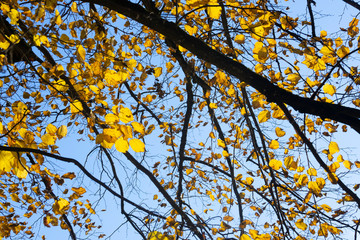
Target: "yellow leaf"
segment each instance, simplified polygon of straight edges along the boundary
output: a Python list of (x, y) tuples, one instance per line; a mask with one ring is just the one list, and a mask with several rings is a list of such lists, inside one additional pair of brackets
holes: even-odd
[(154, 77), (156, 77), (156, 78), (160, 76), (162, 73), (162, 68), (160, 67), (158, 67), (154, 69)]
[(349, 48), (343, 45), (336, 51), (338, 52), (336, 52), (339, 57), (342, 58), (346, 56), (348, 53), (349, 55), (350, 50), (349, 52)]
[(221, 15), (221, 8), (217, 2), (217, 0), (210, 0), (208, 3), (208, 5), (210, 5), (207, 9), (207, 11), (209, 15), (209, 17), (213, 18), (214, 19), (219, 19)]
[(289, 74), (287, 78), (287, 80), (295, 84), (299, 83), (297, 82), (302, 78), (298, 75), (300, 74), (294, 73), (290, 74)]
[(233, 220), (234, 218), (230, 216), (225, 216), (222, 218), (226, 221), (228, 221), (228, 222)]
[(44, 46), (49, 47), (50, 47), (50, 43), (47, 37), (43, 35), (39, 37), (39, 39), (42, 44), (44, 44)]
[(83, 109), (82, 103), (78, 100), (76, 100), (72, 103), (71, 103), (70, 107), (71, 109), (71, 113), (77, 113), (82, 111)]
[(46, 133), (54, 135), (52, 134), (55, 134), (57, 132), (57, 128), (52, 124), (51, 123), (47, 125), (46, 129)]
[(63, 173), (62, 178), (66, 178), (71, 180), (75, 178), (76, 177), (75, 173), (71, 172), (69, 172), (64, 174)]
[(287, 156), (284, 160), (284, 164), (287, 169), (292, 171), (297, 169), (298, 165), (297, 167), (297, 161), (294, 161), (294, 157), (292, 156)]
[(96, 136), (96, 144), (100, 144), (102, 147), (110, 149), (114, 144), (113, 140), (112, 142), (111, 139), (105, 134), (100, 134)]
[(76, 52), (76, 56), (79, 62), (84, 62), (85, 60), (86, 52), (82, 45), (77, 45), (76, 48), (77, 48)]
[(343, 43), (342, 39), (339, 37), (335, 39), (336, 48), (337, 47), (338, 47), (342, 45)]
[(132, 149), (136, 152), (144, 152), (145, 150), (145, 145), (141, 140), (137, 139), (131, 139), (129, 142), (130, 145)]
[(117, 141), (116, 139), (115, 145), (115, 149), (116, 147), (117, 151), (124, 153), (128, 151), (129, 147), (129, 144), (127, 140), (126, 140), (122, 137), (120, 137)]
[(110, 125), (112, 125), (119, 122), (119, 117), (114, 114), (110, 113), (106, 115), (105, 118), (105, 122)]
[(57, 134), (58, 138), (60, 139), (66, 136), (67, 134), (67, 127), (64, 125), (63, 125), (59, 127), (56, 134)]
[(283, 137), (286, 133), (287, 132), (283, 131), (284, 130), (279, 127), (276, 127), (275, 130), (276, 135), (279, 137)]
[(49, 134), (44, 134), (41, 138), (42, 142), (47, 146), (50, 145), (54, 145), (56, 140), (56, 136)]
[(77, 187), (72, 187), (71, 190), (75, 192), (77, 194), (81, 196), (82, 195), (85, 193), (86, 193), (86, 189), (82, 187), (76, 188)]
[(331, 155), (335, 153), (339, 152), (339, 148), (337, 143), (335, 142), (330, 142), (329, 147), (329, 151)]
[(217, 109), (218, 107), (216, 103), (210, 103), (209, 106), (211, 109)]
[(322, 204), (321, 206), (326, 212), (330, 212), (332, 210), (330, 206), (326, 204)]
[(193, 172), (193, 169), (188, 168), (187, 170), (186, 168), (186, 174), (188, 175)]
[(246, 179), (246, 183), (249, 185), (251, 185), (254, 181), (255, 180), (251, 177), (247, 177)]
[(251, 240), (250, 236), (246, 234), (242, 234), (240, 238), (240, 240)]
[(226, 147), (225, 142), (223, 140), (219, 139), (217, 141), (218, 146), (224, 148)]
[(10, 172), (15, 161), (17, 161), (17, 158), (16, 153), (8, 151), (0, 151), (0, 171), (5, 170), (3, 171)]
[(302, 230), (306, 230), (307, 228), (307, 224), (303, 222), (303, 219), (298, 219), (295, 223), (296, 227), (297, 227)]
[(317, 176), (317, 172), (316, 169), (312, 168), (310, 168), (307, 170), (307, 174), (310, 176)]
[(59, 214), (65, 214), (67, 209), (68, 209), (68, 207), (70, 203), (66, 200), (62, 198), (61, 197), (58, 201), (57, 199), (53, 205), (53, 212), (58, 215)]
[(330, 46), (325, 45), (321, 48), (320, 52), (325, 56), (330, 56), (334, 55), (334, 49)]
[(270, 120), (270, 116), (271, 116), (269, 111), (268, 110), (264, 110), (260, 112), (258, 116), (259, 123), (261, 123), (266, 122), (269, 118)]
[(8, 14), (8, 18), (9, 17), (11, 21), (10, 24), (15, 25), (17, 25), (18, 20), (19, 22), (20, 17), (20, 13), (15, 9), (11, 9), (10, 13)]
[(352, 164), (353, 163), (347, 160), (343, 161), (343, 163), (344, 167), (350, 170), (351, 170)]
[(308, 189), (313, 193), (318, 196), (319, 195), (321, 191), (317, 183), (313, 181), (310, 181), (308, 184)]
[(266, 69), (266, 67), (262, 64), (258, 63), (260, 64), (256, 64), (255, 67), (255, 71), (256, 73), (260, 73)]
[(131, 124), (135, 132), (137, 132), (141, 134), (144, 134), (145, 132), (145, 126), (144, 128), (143, 124), (136, 122), (132, 122)]
[(198, 29), (198, 27), (196, 26), (191, 26), (187, 24), (188, 25), (184, 25), (186, 26), (184, 27), (187, 32), (191, 35), (197, 34), (196, 33)]
[(131, 126), (125, 125), (120, 125), (120, 131), (124, 139), (126, 140), (133, 137), (132, 132), (132, 130)]
[(324, 93), (326, 93), (332, 96), (336, 93), (336, 89), (335, 86), (334, 86), (330, 84), (324, 84), (323, 89)]
[(125, 123), (127, 123), (134, 120), (133, 114), (132, 113), (130, 109), (128, 108), (122, 107), (120, 110), (119, 116), (120, 120), (121, 121)]
[(279, 147), (279, 142), (276, 140), (272, 140), (269, 145), (269, 148), (274, 149), (278, 149)]
[(55, 24), (60, 25), (62, 24), (62, 20), (59, 12), (56, 8), (55, 13)]
[(279, 170), (281, 168), (282, 164), (282, 162), (278, 160), (274, 159), (272, 159), (271, 161), (270, 159), (269, 165), (272, 169), (277, 170)]
[(237, 43), (241, 44), (245, 43), (245, 36), (242, 34), (238, 34), (240, 35), (236, 35), (234, 41)]

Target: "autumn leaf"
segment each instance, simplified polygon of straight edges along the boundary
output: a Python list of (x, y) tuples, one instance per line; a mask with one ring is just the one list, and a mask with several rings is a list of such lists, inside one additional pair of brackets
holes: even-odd
[(332, 96), (336, 93), (336, 89), (333, 85), (329, 84), (324, 84), (323, 89), (324, 93), (326, 93)]
[(279, 142), (276, 140), (271, 140), (270, 145), (269, 143), (269, 148), (274, 149), (278, 149), (279, 147)]
[(129, 142), (131, 148), (136, 152), (144, 152), (145, 150), (145, 145), (141, 140), (137, 139), (131, 139)]
[(122, 123), (127, 123), (134, 120), (133, 114), (132, 113), (130, 109), (125, 107), (122, 107), (120, 110), (119, 115), (120, 121), (124, 122)]
[(86, 51), (83, 47), (82, 45), (77, 45), (76, 56), (79, 62), (83, 62), (85, 61)]
[(284, 130), (279, 127), (276, 127), (275, 130), (276, 135), (279, 137), (283, 137), (286, 133), (287, 132), (283, 131)]
[(233, 220), (234, 218), (230, 216), (226, 215), (228, 216), (224, 216), (223, 218), (224, 220), (229, 222)]
[(53, 205), (53, 212), (58, 215), (61, 214), (65, 214), (68, 208), (70, 203), (66, 200), (62, 198), (58, 199), (60, 200), (55, 200), (55, 203)]
[(115, 144), (115, 148), (120, 152), (124, 153), (128, 151), (129, 147), (129, 144), (127, 140), (126, 140), (122, 137), (121, 137), (117, 140), (116, 140)]
[(258, 116), (259, 123), (261, 123), (266, 122), (269, 118), (270, 120), (270, 112), (268, 110), (264, 110), (260, 112)]
[(207, 9), (207, 11), (210, 17), (214, 19), (219, 19), (221, 14), (221, 8), (218, 3), (217, 0), (209, 0), (208, 5), (210, 6)]
[(307, 229), (307, 224), (303, 222), (303, 219), (298, 219), (295, 223), (296, 227), (304, 231)]
[(270, 159), (269, 165), (272, 169), (277, 170), (279, 170), (281, 168), (282, 164), (282, 162), (278, 160), (274, 159), (272, 159), (271, 161)]
[(337, 143), (335, 142), (330, 142), (329, 145), (329, 151), (331, 155), (336, 153), (340, 151)]

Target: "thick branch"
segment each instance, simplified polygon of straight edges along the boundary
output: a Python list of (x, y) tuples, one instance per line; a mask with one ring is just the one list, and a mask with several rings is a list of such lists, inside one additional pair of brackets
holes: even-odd
[(134, 20), (151, 28), (167, 37), (169, 39), (187, 49), (201, 59), (214, 65), (239, 79), (239, 80), (248, 84), (267, 97), (267, 102), (284, 103), (289, 105), (299, 112), (306, 113), (318, 116), (322, 118), (328, 118), (348, 125), (360, 133), (360, 110), (348, 107), (313, 100), (295, 95), (273, 84), (265, 78), (252, 71), (239, 62), (235, 61), (210, 47), (205, 43), (199, 39), (189, 35), (174, 23), (161, 18), (156, 14), (147, 11), (139, 5), (125, 0), (121, 1), (109, 0), (104, 0), (100, 1), (94, 0), (84, 0), (86, 1), (101, 5), (118, 12)]

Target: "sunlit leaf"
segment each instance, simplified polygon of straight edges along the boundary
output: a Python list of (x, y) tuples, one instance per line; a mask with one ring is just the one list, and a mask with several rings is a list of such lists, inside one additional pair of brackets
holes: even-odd
[(296, 227), (302, 230), (306, 230), (307, 228), (307, 224), (303, 222), (303, 219), (298, 219), (295, 223)]
[(279, 170), (281, 168), (282, 164), (282, 162), (278, 160), (274, 159), (272, 159), (271, 161), (270, 159), (269, 165), (272, 169), (277, 170)]
[(330, 142), (329, 146), (329, 150), (330, 154), (334, 154), (340, 151), (337, 143), (335, 142)]
[(122, 137), (121, 137), (117, 140), (116, 140), (115, 144), (115, 148), (120, 152), (125, 153), (127, 150), (128, 152), (129, 147), (129, 144), (127, 140), (126, 140)]
[(119, 117), (121, 122), (122, 121), (123, 123), (127, 123), (134, 120), (133, 114), (132, 113), (130, 109), (128, 108), (122, 107), (120, 110)]
[(265, 122), (270, 119), (270, 115), (271, 116), (269, 111), (268, 110), (264, 110), (260, 112), (258, 116), (259, 123), (261, 123)]
[(131, 139), (129, 142), (131, 148), (136, 152), (144, 152), (145, 150), (145, 145), (141, 140), (137, 139)]

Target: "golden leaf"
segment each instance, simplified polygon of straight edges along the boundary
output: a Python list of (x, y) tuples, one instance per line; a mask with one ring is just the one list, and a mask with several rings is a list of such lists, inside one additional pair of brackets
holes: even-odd
[(277, 170), (279, 170), (281, 168), (282, 164), (282, 162), (278, 160), (274, 159), (272, 159), (271, 161), (270, 159), (269, 165), (272, 169)]
[(337, 143), (335, 142), (330, 142), (329, 147), (329, 151), (331, 155), (340, 151)]
[(303, 219), (298, 219), (295, 223), (296, 227), (302, 230), (306, 230), (307, 228), (307, 224), (303, 222)]
[(276, 140), (272, 140), (269, 145), (269, 148), (274, 149), (278, 149), (279, 147), (279, 142)]
[(129, 147), (129, 144), (127, 140), (126, 140), (122, 137), (120, 137), (117, 141), (116, 139), (115, 145), (115, 149), (116, 147), (117, 151), (124, 153), (128, 151)]
[(310, 168), (307, 170), (307, 174), (310, 176), (317, 176), (317, 172), (316, 169), (312, 168)]
[(145, 126), (144, 128), (143, 124), (136, 122), (132, 122), (131, 124), (135, 132), (137, 132), (141, 134), (144, 134), (145, 132)]
[(223, 140), (219, 139), (217, 141), (218, 146), (224, 148), (226, 147), (225, 142)]
[(137, 139), (131, 139), (129, 142), (131, 148), (136, 152), (144, 152), (145, 150), (145, 145), (141, 140)]
[(66, 178), (71, 180), (76, 177), (75, 173), (71, 172), (69, 172), (64, 174), (63, 173), (62, 178)]
[(82, 111), (83, 109), (82, 103), (78, 100), (76, 100), (72, 103), (71, 103), (70, 107), (71, 109), (71, 113), (78, 113)]
[(219, 19), (221, 15), (221, 8), (217, 2), (217, 0), (210, 0), (208, 3), (208, 5), (210, 5), (207, 9), (207, 11), (209, 15), (209, 17), (213, 18), (214, 19)]
[(347, 160), (343, 161), (343, 163), (344, 167), (350, 170), (351, 170), (352, 164), (353, 163)]
[(279, 137), (283, 137), (286, 133), (287, 132), (283, 131), (284, 130), (279, 127), (276, 127), (275, 130), (276, 135)]
[(217, 109), (218, 107), (216, 103), (210, 103), (209, 106), (211, 109)]
[(127, 123), (134, 120), (133, 114), (132, 113), (130, 109), (125, 107), (122, 107), (120, 110), (119, 116), (120, 120), (121, 121), (125, 123)]
[(63, 125), (58, 128), (56, 133), (59, 139), (60, 139), (66, 136), (67, 134), (67, 127), (64, 125)]
[(86, 189), (82, 187), (76, 188), (77, 187), (72, 187), (71, 190), (75, 192), (77, 194), (81, 196), (82, 195), (85, 193), (86, 193)]
[(83, 47), (82, 45), (77, 45), (76, 48), (77, 48), (76, 52), (76, 56), (79, 62), (83, 62), (85, 61), (86, 51)]
[(154, 69), (154, 77), (156, 77), (156, 78), (160, 76), (162, 73), (162, 68), (160, 67), (158, 67)]
[(61, 197), (58, 201), (57, 199), (53, 205), (53, 212), (58, 215), (61, 214), (65, 214), (67, 209), (68, 209), (70, 203), (66, 200), (62, 198)]
[(330, 84), (324, 84), (323, 89), (324, 93), (326, 93), (332, 96), (336, 93), (336, 89), (335, 86), (334, 86)]
[(336, 52), (339, 57), (342, 58), (346, 56), (348, 54), (349, 54), (350, 51), (349, 48), (343, 45), (336, 51), (338, 52)]
[(300, 74), (294, 73), (290, 74), (289, 74), (287, 78), (287, 80), (295, 84), (299, 83), (297, 82), (302, 78), (298, 75)]
[(8, 13), (8, 17), (9, 17), (11, 21), (10, 24), (14, 25), (18, 25), (17, 24), (20, 18), (20, 13), (15, 9), (11, 9), (9, 15)]
[(264, 110), (260, 112), (258, 116), (259, 123), (261, 123), (266, 122), (269, 118), (270, 120), (270, 112), (268, 110)]
[(105, 122), (110, 125), (112, 125), (119, 122), (119, 117), (114, 114), (110, 113), (106, 115), (105, 118)]
[(245, 43), (245, 36), (242, 34), (238, 34), (240, 35), (236, 35), (234, 41), (237, 43), (241, 44)]
[(250, 236), (246, 234), (242, 234), (240, 238), (240, 240), (251, 240)]

